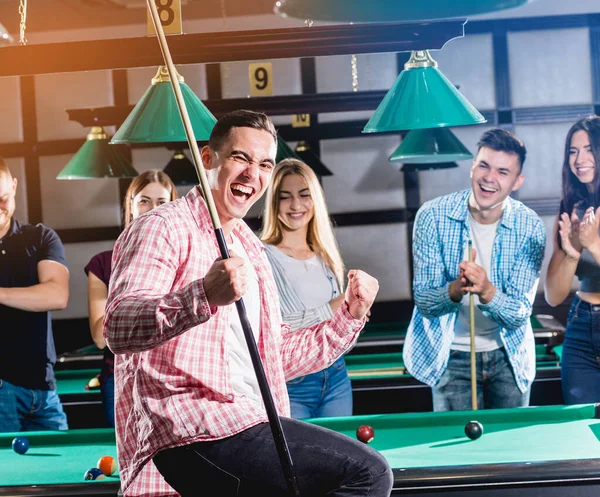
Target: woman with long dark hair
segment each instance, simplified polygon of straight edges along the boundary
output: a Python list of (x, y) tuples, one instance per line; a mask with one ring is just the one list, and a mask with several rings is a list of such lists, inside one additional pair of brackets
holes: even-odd
[(574, 298), (568, 315), (561, 366), (563, 397), (566, 404), (600, 402), (600, 286), (600, 240), (599, 233), (600, 209), (598, 205), (600, 198), (600, 117), (591, 116), (579, 120), (572, 126), (567, 135), (562, 175), (563, 196), (554, 232), (554, 251), (547, 272), (545, 287), (546, 301), (553, 306), (561, 304), (570, 294), (574, 275), (580, 280), (580, 286)]

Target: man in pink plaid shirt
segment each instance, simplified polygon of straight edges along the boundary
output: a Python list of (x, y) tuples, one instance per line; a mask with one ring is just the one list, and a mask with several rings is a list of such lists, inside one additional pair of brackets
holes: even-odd
[(103, 330), (108, 345), (115, 354), (115, 421), (122, 490), (125, 496), (204, 495), (206, 488), (217, 488), (222, 496), (287, 496), (286, 484), (234, 302), (243, 299), (287, 441), (302, 496), (352, 496), (389, 497), (392, 485), (392, 472), (382, 455), (360, 442), (324, 428), (290, 418), (285, 381), (328, 367), (354, 344), (379, 288), (376, 280), (360, 270), (349, 270), (345, 301), (331, 319), (295, 334), (281, 320), (277, 291), (263, 246), (242, 219), (267, 188), (275, 162), (277, 136), (271, 120), (263, 114), (238, 110), (219, 119), (201, 155), (231, 258), (222, 261), (210, 217), (198, 186), (186, 196), (141, 216), (124, 231), (114, 247), (113, 268)]

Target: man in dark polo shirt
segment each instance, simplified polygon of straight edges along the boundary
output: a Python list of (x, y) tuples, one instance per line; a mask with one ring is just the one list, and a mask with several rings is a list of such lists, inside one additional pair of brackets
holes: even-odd
[(20, 223), (13, 218), (17, 180), (13, 178), (5, 161), (0, 156), (0, 432), (42, 430), (67, 430), (67, 420), (57, 394), (53, 368), (56, 356), (49, 311), (65, 308), (67, 304), (69, 275), (65, 261), (63, 246), (56, 232), (40, 224), (35, 226)]

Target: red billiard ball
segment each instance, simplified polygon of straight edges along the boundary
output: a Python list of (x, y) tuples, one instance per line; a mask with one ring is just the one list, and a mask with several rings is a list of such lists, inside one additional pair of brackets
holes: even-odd
[(114, 458), (110, 456), (103, 456), (98, 460), (97, 467), (99, 469), (107, 476), (111, 475), (115, 472), (117, 468), (117, 464)]
[(374, 438), (374, 431), (372, 427), (367, 425), (362, 425), (357, 429), (356, 433), (357, 439), (364, 443), (370, 443)]
[(465, 433), (468, 438), (472, 440), (475, 440), (481, 437), (483, 433), (483, 427), (481, 423), (477, 421), (470, 421), (465, 427)]

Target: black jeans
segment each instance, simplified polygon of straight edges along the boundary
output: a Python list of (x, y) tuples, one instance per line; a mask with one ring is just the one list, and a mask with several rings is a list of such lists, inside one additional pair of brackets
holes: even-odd
[[(167, 482), (184, 497), (207, 496), (207, 488), (216, 488), (220, 497), (250, 496), (273, 497), (290, 497), (281, 464), (279, 460), (269, 424), (262, 423), (236, 435), (216, 441), (194, 443), (184, 446), (161, 451), (154, 458), (154, 463)], [(392, 472), (386, 460), (375, 450), (359, 441), (325, 428), (289, 418), (280, 418), (295, 470), (301, 497), (348, 497), (352, 496), (389, 497), (393, 481)]]

